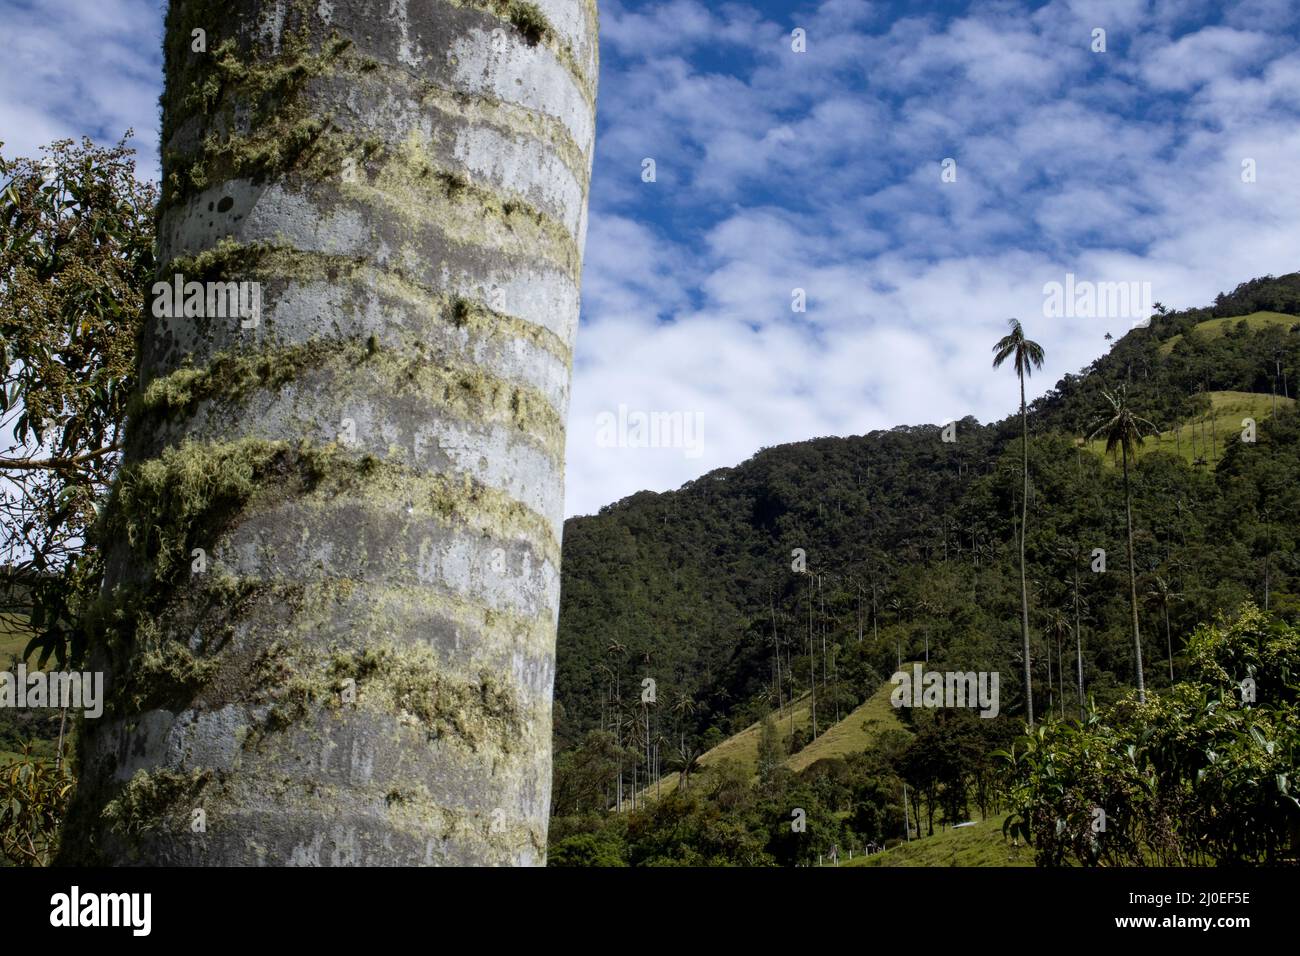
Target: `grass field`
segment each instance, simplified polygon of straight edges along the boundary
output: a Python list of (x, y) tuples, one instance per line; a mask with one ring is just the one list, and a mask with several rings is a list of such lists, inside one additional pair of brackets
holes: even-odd
[(892, 867), (913, 866), (936, 867), (954, 866), (965, 867), (1027, 867), (1033, 865), (1033, 850), (1026, 847), (1014, 847), (1002, 835), (1002, 814), (975, 821), (975, 826), (951, 829), (936, 830), (935, 835), (914, 839), (868, 857), (858, 857), (850, 861), (841, 859), (840, 866), (875, 866)]
[(21, 657), (22, 653), (32, 634), (27, 627), (27, 619), (25, 615), (9, 612), (0, 612), (0, 668), (7, 668), (11, 659)]
[[(1278, 327), (1288, 329), (1300, 323), (1300, 316), (1265, 311), (1252, 313), (1248, 315), (1213, 319), (1198, 323), (1194, 329), (1199, 338), (1206, 339), (1220, 337), (1244, 321), (1253, 330), (1270, 327)], [(1183, 335), (1177, 335), (1161, 344), (1159, 351), (1163, 355), (1169, 355), (1182, 339)]]
[[(1256, 393), (1229, 391), (1205, 392), (1211, 403), (1211, 410), (1200, 418), (1146, 439), (1136, 452), (1138, 458), (1153, 451), (1163, 451), (1180, 456), (1191, 465), (1200, 460), (1212, 469), (1222, 457), (1228, 439), (1241, 436), (1243, 419), (1249, 417), (1260, 423), (1271, 415), (1274, 405), (1274, 396)], [(1104, 454), (1105, 442), (1099, 439), (1086, 443), (1085, 447), (1099, 455)], [(1277, 408), (1295, 406), (1295, 400), (1276, 396)], [(1104, 456), (1110, 464), (1119, 467), (1118, 453)]]
[[(785, 761), (786, 766), (798, 773), (819, 759), (843, 756), (868, 749), (881, 732), (891, 729), (905, 730), (888, 699), (894, 686), (886, 682), (874, 695), (830, 727), (825, 726), (823, 714), (819, 712), (819, 724), (823, 729), (818, 738)], [(761, 723), (754, 723), (739, 733), (727, 739), (701, 756), (698, 762), (703, 769), (730, 759), (757, 775)], [(788, 750), (793, 729), (802, 728), (806, 734), (811, 731), (811, 697), (804, 694), (781, 712), (773, 714), (783, 744)], [(665, 796), (675, 790), (679, 782), (679, 773), (665, 774), (659, 783), (659, 796)], [(654, 796), (653, 789), (642, 792), (643, 796)]]
[[(732, 760), (756, 774), (758, 762), (758, 750), (761, 732), (761, 723), (754, 723), (739, 733), (734, 735), (703, 754), (697, 762), (703, 768), (715, 765), (725, 760)], [(791, 725), (792, 718), (795, 728), (811, 726), (811, 700), (806, 694), (786, 707), (777, 719), (777, 727), (784, 746), (788, 749), (792, 732)], [(675, 790), (679, 783), (680, 773), (671, 773), (663, 776), (659, 783), (659, 795), (665, 796)], [(653, 789), (647, 795), (654, 796)]]
[(798, 773), (819, 759), (844, 756), (868, 750), (881, 733), (889, 729), (905, 730), (888, 698), (895, 686), (886, 681), (875, 694), (840, 721), (829, 728), (814, 741), (786, 760), (786, 766)]
[[(31, 636), (25, 615), (8, 612), (0, 612), (0, 670), (8, 670), (14, 660), (19, 660)], [(4, 766), (21, 756), (15, 752), (0, 748), (0, 766)], [(51, 754), (53, 752), (53, 743), (49, 741)]]

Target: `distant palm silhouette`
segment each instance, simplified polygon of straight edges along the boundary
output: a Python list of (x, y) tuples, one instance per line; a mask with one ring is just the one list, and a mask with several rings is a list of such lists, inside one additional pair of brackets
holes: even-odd
[(1025, 553), (1028, 489), (1027, 411), (1025, 396), (1025, 379), (1032, 374), (1033, 369), (1043, 367), (1045, 352), (1038, 343), (1028, 340), (1018, 319), (1012, 318), (1009, 322), (1010, 332), (993, 346), (993, 368), (997, 369), (1009, 358), (1013, 360), (1013, 367), (1020, 382), (1020, 407), (1022, 422), (1022, 510), (1019, 545), (1022, 609), (1022, 634), (1025, 671), (1027, 721), (1032, 724), (1034, 720), (1032, 689), (1028, 599)]

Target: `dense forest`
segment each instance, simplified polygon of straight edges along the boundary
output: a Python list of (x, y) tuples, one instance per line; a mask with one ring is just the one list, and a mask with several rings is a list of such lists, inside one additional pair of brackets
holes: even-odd
[[(935, 746), (964, 753), (962, 795), (948, 806), (950, 823), (965, 815), (984, 766), (1025, 727), (1018, 556), (1021, 474), (1020, 415), (984, 426), (968, 417), (946, 433), (940, 426), (900, 427), (859, 437), (823, 438), (763, 450), (738, 467), (716, 470), (670, 493), (640, 493), (565, 525), (555, 711), (556, 765), (551, 862), (615, 858), (573, 853), (609, 831), (609, 808), (640, 806), (642, 815), (671, 812), (635, 793), (673, 771), (698, 769), (698, 755), (768, 715), (811, 703), (805, 727), (781, 745), (788, 756), (871, 696), (903, 661), (926, 661), (932, 669), (1001, 672), (1001, 718), (990, 721), (952, 719), (937, 733), (928, 714), (902, 713), (912, 730), (935, 738)], [(1159, 305), (1148, 326), (1132, 329), (1087, 368), (1068, 375), (1028, 407), (1027, 583), (1035, 711), (1051, 720), (1120, 701), (1134, 688), (1135, 660), (1122, 469), (1100, 441), (1086, 441), (1109, 413), (1105, 395), (1123, 391), (1131, 408), (1162, 434), (1145, 438), (1131, 472), (1135, 588), (1147, 686), (1157, 697), (1192, 673), (1188, 643), (1197, 628), (1252, 601), (1271, 622), (1300, 617), (1300, 563), (1294, 543), (1300, 524), (1300, 422), (1292, 398), (1300, 349), (1300, 274), (1247, 281), (1206, 308), (1172, 312)], [(678, 840), (675, 849), (621, 850), (623, 861), (755, 862), (782, 858), (771, 849), (720, 849), (711, 855)], [(801, 779), (834, 777), (844, 787), (837, 820), (863, 810), (850, 791), (874, 776), (840, 763), (809, 768)], [(902, 835), (901, 796), (871, 804), (898, 825), (878, 823), (857, 831), (860, 837)], [(850, 758), (899, 771), (901, 741)], [(738, 845), (765, 845), (754, 829), (789, 827), (761, 812)], [(1253, 435), (1242, 417), (1257, 417)]]

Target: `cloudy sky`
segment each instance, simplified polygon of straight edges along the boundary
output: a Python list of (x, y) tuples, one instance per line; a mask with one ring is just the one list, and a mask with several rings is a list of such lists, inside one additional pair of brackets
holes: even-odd
[[(1132, 323), (1130, 316), (1048, 316), (1043, 286), (1064, 281), (1149, 283), (1152, 299), (1173, 307), (1199, 306), (1245, 279), (1300, 269), (1300, 6), (1293, 1), (1095, 0), (937, 4), (836, 0), (801, 4), (602, 1), (598, 136), (568, 446), (568, 514), (584, 514), (641, 489), (664, 490), (781, 442), (961, 417), (1002, 418), (1017, 401), (1014, 377), (989, 368), (989, 347), (1015, 315), (1048, 351), (1047, 369), (1031, 383), (1031, 395), (1087, 364)], [(112, 140), (132, 126), (144, 173), (156, 176), (161, 0), (0, 0), (8, 41), (0, 69), (0, 139), (12, 157), (63, 135)], [(620, 406), (627, 422), (640, 413), (680, 414), (699, 430), (673, 448), (636, 447), (636, 430), (618, 428)]]

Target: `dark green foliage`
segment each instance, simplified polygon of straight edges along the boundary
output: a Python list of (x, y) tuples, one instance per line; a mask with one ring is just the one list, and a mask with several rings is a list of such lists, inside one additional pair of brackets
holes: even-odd
[(34, 635), (27, 651), (39, 662), (78, 660), (84, 649), (75, 621), (97, 589), (101, 559), (83, 545), (121, 456), (121, 434), (128, 401), (135, 387), (135, 354), (148, 283), (154, 272), (153, 215), (157, 189), (137, 182), (132, 151), (126, 147), (124, 141), (108, 149), (61, 139), (46, 149), (44, 160), (0, 158), (0, 415), (11, 428), (14, 443), (0, 454), (0, 473), (8, 490), (0, 502), (0, 563), (7, 567), (0, 585), (0, 603), (20, 606)]
[[(1300, 752), (1300, 714), (1295, 677), (1300, 670), (1300, 630), (1273, 622), (1248, 603), (1236, 618), (1199, 628), (1188, 642), (1188, 678), (1142, 705), (1129, 698), (1079, 721), (1046, 721), (1004, 755), (1009, 765), (1008, 798), (1014, 810), (1006, 829), (1030, 840), (1040, 864), (1175, 865), (1294, 863), (1300, 856), (1300, 806), (1294, 776)], [(1251, 694), (1243, 693), (1242, 680), (1255, 680)]]

